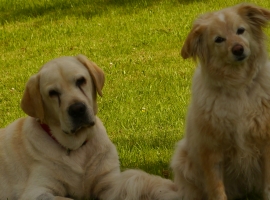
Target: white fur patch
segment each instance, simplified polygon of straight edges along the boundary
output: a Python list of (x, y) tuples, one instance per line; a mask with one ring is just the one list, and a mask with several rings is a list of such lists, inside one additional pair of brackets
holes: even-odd
[(225, 22), (225, 17), (223, 13), (219, 13), (218, 16), (218, 18), (221, 20), (219, 21)]

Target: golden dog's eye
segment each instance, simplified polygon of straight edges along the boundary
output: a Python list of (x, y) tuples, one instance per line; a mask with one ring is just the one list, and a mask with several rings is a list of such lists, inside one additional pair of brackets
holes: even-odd
[(49, 93), (50, 98), (51, 97), (55, 97), (60, 95), (60, 93), (58, 91), (54, 90), (50, 90)]
[(215, 43), (221, 43), (225, 41), (226, 39), (219, 36), (215, 38)]
[(86, 79), (84, 77), (82, 77), (78, 79), (77, 78), (76, 85), (77, 86), (79, 87), (85, 84), (86, 83)]
[(245, 32), (245, 28), (241, 27), (237, 29), (237, 34), (239, 35), (244, 33)]

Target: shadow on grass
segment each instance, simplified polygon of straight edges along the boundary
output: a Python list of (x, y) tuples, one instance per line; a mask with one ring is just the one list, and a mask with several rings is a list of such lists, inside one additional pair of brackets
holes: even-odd
[(176, 1), (180, 4), (186, 5), (197, 2), (197, 3), (200, 2), (207, 2), (207, 0), (178, 0)]
[[(107, 12), (112, 9), (116, 8), (123, 8), (123, 14), (130, 14), (137, 11), (139, 9), (145, 9), (158, 4), (163, 0), (20, 0), (22, 1), (14, 0), (0, 0), (0, 22), (3, 26), (3, 24), (12, 22), (17, 21), (21, 21), (30, 17), (32, 18), (42, 16), (48, 15), (52, 19), (60, 19), (63, 17), (72, 15), (73, 16), (83, 16), (89, 19), (95, 16), (100, 15)], [(184, 4), (188, 4), (196, 0), (179, 0), (175, 3)]]
[(1, 24), (3, 24), (15, 21), (20, 21), (24, 19), (42, 16), (49, 15), (49, 17), (55, 19), (60, 18), (71, 15), (76, 16), (84, 16), (87, 18), (91, 18), (97, 15), (101, 15), (106, 12), (116, 7), (123, 7), (126, 11), (127, 15), (132, 9), (144, 9), (160, 2), (162, 0), (27, 0), (23, 1), (9, 0), (0, 0), (0, 20)]

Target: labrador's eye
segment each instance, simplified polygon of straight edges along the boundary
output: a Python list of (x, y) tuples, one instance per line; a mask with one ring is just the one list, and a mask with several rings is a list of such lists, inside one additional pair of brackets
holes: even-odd
[(49, 96), (52, 97), (56, 97), (60, 95), (60, 93), (58, 91), (54, 90), (50, 90), (49, 92)]
[(237, 29), (237, 34), (239, 35), (244, 33), (245, 32), (245, 28), (241, 27)]
[(86, 79), (84, 77), (80, 77), (82, 78), (77, 79), (76, 84), (77, 87), (79, 87), (85, 84), (86, 84)]
[(225, 41), (226, 39), (219, 36), (215, 38), (215, 43), (221, 43)]

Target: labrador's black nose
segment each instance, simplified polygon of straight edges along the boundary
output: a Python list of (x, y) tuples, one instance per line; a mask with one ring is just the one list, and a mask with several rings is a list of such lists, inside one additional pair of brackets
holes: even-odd
[(85, 114), (86, 112), (86, 108), (85, 104), (81, 103), (75, 103), (71, 105), (68, 110), (68, 114), (73, 118), (79, 117)]

